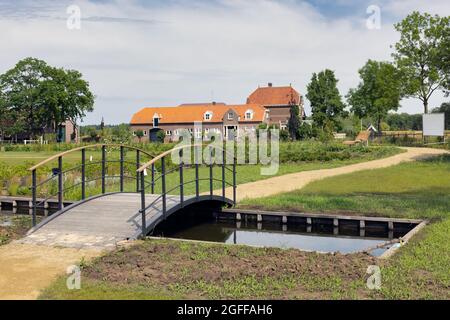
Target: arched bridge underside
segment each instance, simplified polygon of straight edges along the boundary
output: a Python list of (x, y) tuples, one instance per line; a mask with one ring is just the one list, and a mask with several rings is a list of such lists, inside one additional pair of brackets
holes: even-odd
[[(57, 246), (84, 248), (89, 247), (96, 248), (114, 247), (120, 241), (140, 238), (143, 232), (141, 212), (139, 213), (141, 202), (141, 193), (111, 193), (90, 198), (67, 207), (46, 219), (30, 230), (27, 237), (21, 240), (22, 242)], [(207, 203), (212, 201), (225, 205), (233, 205), (233, 200), (221, 196), (213, 195), (186, 196), (182, 205), (178, 195), (172, 196), (168, 195), (166, 199), (166, 210), (164, 215), (162, 208), (163, 202), (156, 199), (161, 195), (146, 194), (145, 199), (147, 203), (154, 203), (146, 210), (145, 229), (147, 234), (153, 230), (155, 226), (169, 216), (184, 208), (196, 203)]]

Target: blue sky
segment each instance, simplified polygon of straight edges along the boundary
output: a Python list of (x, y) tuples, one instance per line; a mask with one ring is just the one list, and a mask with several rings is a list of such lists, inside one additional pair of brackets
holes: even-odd
[[(247, 96), (260, 85), (272, 82), (276, 85), (292, 85), (303, 95), (312, 73), (328, 68), (334, 70), (339, 80), (339, 89), (343, 96), (359, 82), (357, 70), (369, 59), (390, 60), (391, 47), (399, 38), (392, 25), (414, 10), (423, 10), (424, 0), (379, 0), (375, 1), (341, 0), (334, 1), (318, 0), (222, 0), (118, 1), (60, 1), (0, 0), (0, 44), (0, 73), (12, 67), (20, 59), (31, 56), (46, 60), (51, 65), (80, 70), (90, 83), (96, 98), (95, 111), (85, 119), (85, 123), (99, 123), (103, 116), (107, 123), (128, 122), (132, 114), (144, 106), (171, 106), (183, 103), (218, 101), (229, 103), (245, 103)], [(66, 10), (73, 3), (81, 9), (81, 30), (69, 30), (65, 24), (69, 16)], [(366, 22), (368, 16), (366, 10), (369, 5), (378, 5), (381, 11), (381, 29), (367, 29)], [(450, 6), (447, 0), (430, 0), (425, 2), (427, 12), (450, 15)], [(400, 112), (422, 112), (420, 100), (404, 99)], [(430, 104), (435, 107), (445, 100), (443, 95), (437, 91)], [(310, 105), (306, 102), (307, 112)]]

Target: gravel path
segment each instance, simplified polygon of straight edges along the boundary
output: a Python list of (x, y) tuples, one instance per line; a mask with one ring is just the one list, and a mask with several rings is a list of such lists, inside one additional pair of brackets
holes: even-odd
[[(84, 258), (88, 260), (101, 254), (100, 250), (77, 249), (25, 244), (14, 242), (0, 247), (0, 299), (34, 299), (38, 297), (40, 291), (45, 288), (60, 275), (65, 273), (68, 267)], [(308, 171), (285, 175), (255, 182), (238, 185), (238, 201), (247, 198), (254, 198), (272, 195), (277, 193), (286, 192), (301, 188), (311, 181), (362, 170), (381, 168), (398, 164), (405, 161), (412, 161), (444, 153), (447, 151), (425, 148), (405, 148), (406, 152), (388, 158), (361, 163), (338, 168)], [(230, 197), (233, 191), (229, 189), (227, 193)]]
[[(404, 148), (406, 152), (390, 157), (382, 159), (359, 163), (342, 167), (335, 168), (306, 171), (284, 175), (253, 182), (238, 185), (237, 190), (237, 200), (238, 202), (246, 198), (256, 198), (274, 195), (275, 194), (288, 192), (302, 188), (310, 182), (321, 179), (368, 169), (377, 169), (396, 165), (402, 162), (414, 161), (442, 154), (449, 152), (444, 150), (427, 148)], [(232, 199), (232, 188), (228, 188), (225, 194)]]

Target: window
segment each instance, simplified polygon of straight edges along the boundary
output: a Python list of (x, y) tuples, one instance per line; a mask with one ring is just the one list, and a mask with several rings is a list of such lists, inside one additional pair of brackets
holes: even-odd
[(286, 130), (287, 129), (287, 125), (283, 124), (280, 126), (281, 131), (282, 130)]
[(209, 128), (205, 128), (205, 132), (207, 135), (210, 131), (210, 129)]
[(177, 137), (179, 134), (179, 130), (178, 129), (174, 131), (174, 133)]
[(144, 137), (145, 136), (147, 136), (147, 131), (145, 129), (143, 132)]
[(245, 119), (247, 120), (251, 120), (253, 118), (253, 114), (254, 114), (253, 110), (250, 109), (246, 111), (245, 114)]
[(136, 131), (133, 131), (132, 134), (134, 136), (136, 136)]
[(206, 111), (208, 112), (205, 112), (204, 116), (204, 120), (208, 121), (212, 119), (212, 117), (213, 113), (210, 111)]
[(233, 120), (233, 114), (234, 113), (230, 112), (228, 114), (228, 120)]
[(172, 135), (172, 131), (170, 130), (166, 130), (166, 134), (167, 136), (171, 136)]
[(154, 119), (153, 117), (153, 127), (158, 127), (159, 125), (159, 118), (155, 117)]

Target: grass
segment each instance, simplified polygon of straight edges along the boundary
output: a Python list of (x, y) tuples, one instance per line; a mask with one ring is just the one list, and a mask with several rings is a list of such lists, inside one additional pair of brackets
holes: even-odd
[[(302, 190), (246, 202), (245, 206), (269, 209), (353, 212), (413, 218), (430, 218), (433, 222), (389, 260), (384, 261), (362, 254), (321, 254), (271, 248), (259, 248), (162, 240), (148, 240), (126, 249), (119, 249), (88, 264), (83, 271), (82, 290), (70, 291), (65, 288), (63, 278), (54, 283), (41, 295), (41, 299), (85, 299), (122, 298), (126, 299), (159, 298), (245, 299), (249, 298), (304, 299), (450, 299), (450, 207), (450, 156), (443, 156), (431, 160), (401, 164), (390, 168), (364, 171), (326, 179), (312, 183)], [(382, 280), (381, 290), (370, 291), (365, 284), (368, 276), (366, 272), (368, 265), (380, 265)]]
[(433, 219), (449, 217), (450, 211), (450, 156), (446, 155), (425, 161), (406, 163), (391, 167), (382, 169), (369, 170), (328, 178), (310, 183), (303, 189), (258, 199), (247, 199), (240, 203), (240, 207), (274, 210), (312, 211), (327, 212), (350, 212), (397, 217), (422, 218)]
[[(403, 151), (397, 148), (382, 148), (378, 147), (366, 149), (356, 149), (351, 152), (351, 156), (347, 155), (340, 160), (332, 160), (327, 158), (332, 154), (342, 154), (340, 147), (335, 150), (330, 146), (329, 150), (324, 147), (320, 147), (318, 152), (313, 146), (306, 147), (299, 145), (307, 151), (304, 158), (324, 157), (325, 161), (310, 161), (282, 162), (276, 175), (282, 175), (295, 172), (336, 167), (387, 157)], [(20, 195), (30, 195), (31, 191), (27, 188), (31, 183), (31, 178), (27, 168), (37, 161), (29, 161), (34, 157), (43, 157), (40, 153), (22, 152), (0, 152), (0, 180), (3, 185), (4, 192), (11, 196)], [(237, 184), (273, 177), (261, 175), (261, 165), (239, 165), (237, 169)], [(82, 174), (76, 170), (65, 175), (65, 188), (69, 189), (64, 195), (66, 200), (79, 200), (81, 196), (81, 186), (74, 189), (68, 188), (79, 180)], [(56, 192), (56, 178), (53, 182), (39, 188), (38, 193), (42, 198)], [(170, 190), (179, 184), (179, 176), (177, 171), (167, 176), (166, 190)], [(87, 180), (98, 177), (101, 169), (99, 164), (87, 167)], [(79, 154), (69, 154), (69, 158), (65, 160), (64, 170), (77, 166)], [(98, 180), (86, 188), (89, 195), (97, 194), (101, 191), (100, 181)], [(38, 182), (46, 179), (51, 167), (55, 167), (56, 163), (48, 164), (46, 170), (38, 171)], [(118, 175), (119, 167), (118, 163), (108, 164), (107, 173), (111, 176)], [(119, 191), (119, 181), (108, 179), (107, 191)], [(193, 168), (184, 170), (185, 182), (194, 180), (195, 170)], [(295, 147), (286, 147), (284, 154), (285, 159), (295, 158), (292, 154), (298, 151)], [(135, 191), (135, 181), (126, 179), (125, 191)], [(208, 179), (209, 175), (209, 169), (205, 167), (200, 167), (200, 178)], [(88, 159), (92, 154), (94, 163), (101, 158), (100, 152), (93, 151), (86, 154)], [(193, 182), (185, 186), (186, 195), (195, 193), (195, 186)], [(133, 176), (135, 168), (127, 163), (125, 170), (126, 175)], [(200, 183), (201, 192), (209, 191), (209, 182), (205, 180)], [(214, 178), (221, 180), (221, 168), (214, 168)], [(117, 150), (108, 154), (108, 159), (120, 159)], [(226, 170), (226, 179), (228, 183), (232, 183), (232, 173)], [(130, 152), (126, 155), (126, 160), (133, 161), (134, 153)], [(221, 189), (221, 182), (216, 181), (213, 189)], [(5, 154), (10, 159), (11, 163), (1, 161)], [(159, 192), (161, 188), (161, 179), (156, 186), (155, 192)], [(19, 157), (14, 163), (14, 156), (9, 156), (10, 153)], [(46, 158), (50, 152), (43, 152)], [(179, 190), (174, 190), (173, 194), (177, 194)], [(20, 177), (25, 177), (26, 182)]]

